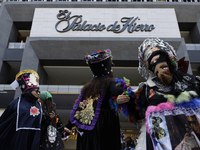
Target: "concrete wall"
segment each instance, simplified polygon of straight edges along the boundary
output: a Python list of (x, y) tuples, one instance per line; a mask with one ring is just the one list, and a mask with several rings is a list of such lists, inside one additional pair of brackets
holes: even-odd
[(192, 29), (190, 33), (190, 36), (194, 44), (195, 43), (200, 43), (200, 19), (198, 19), (198, 21), (194, 27)]
[[(125, 66), (131, 63), (136, 67), (138, 62), (137, 53), (139, 46), (145, 38), (115, 38), (117, 37), (109, 38), (98, 37), (94, 38), (69, 38), (39, 37), (41, 38), (33, 37), (28, 37), (26, 43), (21, 61), (21, 65), (20, 70), (28, 69), (32, 69), (37, 71), (41, 77), (40, 82), (42, 84), (48, 80), (48, 76), (43, 67), (42, 64), (43, 61), (57, 60), (61, 62), (56, 65), (61, 65), (63, 61), (70, 61), (74, 63), (73, 61), (81, 61), (86, 52), (91, 53), (96, 49), (111, 49), (115, 60), (119, 62), (123, 62)], [(140, 3), (136, 2), (132, 3), (127, 2), (123, 3), (117, 3), (113, 2), (107, 3), (96, 2), (98, 3), (88, 2), (30, 2), (3, 2), (1, 7), (0, 14), (0, 71), (0, 83), (3, 83), (7, 80), (6, 75), (9, 71), (9, 65), (2, 61), (4, 56), (5, 61), (12, 61), (15, 57), (15, 52), (8, 52), (7, 47), (9, 41), (15, 41), (17, 33), (16, 27), (13, 24), (13, 22), (32, 22), (35, 9), (36, 8), (104, 8), (171, 8), (175, 9), (176, 16), (179, 23), (195, 23), (200, 19), (199, 3)], [(180, 38), (166, 38), (162, 39), (169, 42), (177, 51), (178, 58), (186, 57), (186, 60), (189, 60), (188, 53), (185, 44), (184, 39)], [(199, 27), (198, 22), (194, 29), (194, 37), (200, 37), (199, 31), (198, 33)], [(191, 68), (189, 68), (189, 73), (191, 73)], [(20, 94), (20, 90), (16, 96)]]
[[(41, 60), (45, 59), (50, 60), (58, 59), (63, 60), (83, 60), (83, 56), (87, 53), (86, 52), (90, 54), (91, 53), (95, 51), (93, 50), (100, 49), (108, 49), (108, 48), (112, 50), (112, 54), (116, 61), (117, 60), (138, 60), (138, 48), (145, 38), (93, 38), (60, 38), (40, 38), (30, 37), (29, 40), (31, 44), (32, 48), (35, 52), (36, 56)], [(179, 38), (161, 38), (164, 40), (170, 43), (174, 48), (176, 50), (181, 52), (181, 48), (179, 51), (179, 47), (183, 39)]]
[(8, 42), (13, 38), (10, 38), (10, 35), (14, 35), (13, 30), (13, 22), (5, 7), (1, 7), (0, 12), (0, 28), (1, 26), (0, 33), (0, 83), (6, 83), (7, 79), (7, 74), (9, 71), (9, 65), (7, 63), (3, 62), (3, 58), (6, 47), (7, 49)]

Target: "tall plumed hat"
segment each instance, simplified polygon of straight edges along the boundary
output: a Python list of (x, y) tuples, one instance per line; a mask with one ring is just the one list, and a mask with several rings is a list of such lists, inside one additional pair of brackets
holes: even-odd
[(176, 53), (173, 47), (168, 43), (163, 41), (158, 38), (154, 39), (145, 39), (143, 43), (142, 43), (138, 49), (139, 68), (138, 69), (140, 74), (146, 79), (150, 78), (148, 77), (150, 76), (154, 76), (153, 72), (149, 70), (149, 67), (148, 60), (152, 55), (156, 55), (162, 53), (166, 54), (168, 57), (171, 65), (173, 65), (177, 70), (177, 60)]
[(112, 58), (111, 50), (109, 49), (105, 50), (102, 51), (100, 50), (95, 53), (90, 54), (92, 55), (87, 54), (85, 57), (86, 62), (90, 67), (94, 75), (94, 77), (97, 77), (109, 75), (112, 72), (111, 67), (113, 65)]
[(14, 82), (10, 84), (12, 85), (10, 86), (14, 89), (17, 89), (18, 85), (20, 87), (22, 92), (24, 92), (30, 89), (35, 88), (39, 88), (39, 77), (38, 73), (33, 70), (24, 70), (22, 71), (21, 71), (17, 74)]

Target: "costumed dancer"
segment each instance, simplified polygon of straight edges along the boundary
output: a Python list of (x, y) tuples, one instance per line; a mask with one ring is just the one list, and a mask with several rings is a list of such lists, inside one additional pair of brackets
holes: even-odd
[(51, 94), (47, 91), (41, 91), (39, 97), (40, 97), (39, 101), (41, 102), (42, 106), (42, 112), (43, 110), (41, 127), (40, 142), (40, 150), (58, 150), (64, 148), (64, 145), (62, 139), (63, 137), (63, 140), (67, 139), (65, 135), (64, 128), (63, 124), (59, 117), (59, 116), (56, 112), (56, 106), (54, 102), (53, 103), (53, 98)]
[(79, 150), (121, 150), (120, 135), (120, 129), (119, 118), (111, 108), (109, 102), (111, 95), (115, 97), (123, 93), (123, 86), (116, 86), (116, 82), (115, 82), (113, 77), (113, 73), (111, 69), (112, 64), (112, 58), (111, 51), (108, 49), (103, 51), (99, 51), (91, 55), (87, 55), (85, 58), (86, 62), (90, 67), (94, 75), (94, 77), (82, 88), (81, 93), (76, 101), (73, 109), (71, 113), (69, 122), (66, 125), (65, 130), (71, 129), (73, 125), (76, 125), (78, 128), (77, 132), (79, 133), (77, 139), (77, 145), (76, 149)]
[[(158, 39), (147, 39), (143, 42), (139, 48), (139, 72), (148, 80), (145, 82), (140, 84), (138, 89), (134, 91), (137, 98), (129, 100), (129, 108), (132, 113), (135, 117), (132, 121), (136, 123), (140, 118), (146, 118), (146, 130), (147, 134), (142, 133), (143, 137), (141, 135), (139, 138), (139, 143), (136, 149), (140, 148), (142, 150), (171, 150), (200, 149), (200, 98), (199, 100), (200, 92), (200, 77), (192, 75), (186, 73), (187, 69), (182, 68), (178, 63), (175, 50), (174, 51), (173, 47), (166, 42), (157, 38)], [(146, 145), (141, 141), (146, 137)], [(126, 99), (126, 96), (121, 95), (121, 99)], [(188, 65), (188, 62), (184, 64)]]
[(0, 149), (3, 150), (38, 150), (39, 148), (39, 142), (41, 122), (42, 115), (42, 111), (40, 103), (37, 101), (39, 97), (39, 77), (37, 73), (33, 70), (23, 70), (16, 75), (16, 79), (11, 85), (15, 90), (19, 85), (20, 87), (22, 92), (21, 97), (18, 98), (12, 101), (5, 110), (0, 118)]

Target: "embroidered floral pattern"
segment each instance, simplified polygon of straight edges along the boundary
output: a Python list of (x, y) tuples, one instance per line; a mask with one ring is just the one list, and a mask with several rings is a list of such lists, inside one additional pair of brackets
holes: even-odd
[(171, 91), (171, 86), (165, 85), (161, 83), (158, 81), (154, 81), (154, 82), (158, 88), (158, 91), (168, 92)]
[(75, 118), (81, 122), (83, 124), (87, 125), (91, 125), (91, 123), (94, 117), (94, 109), (93, 105), (94, 101), (98, 101), (98, 100), (100, 97), (100, 95), (96, 96), (98, 97), (92, 98), (91, 96), (85, 100), (83, 100), (83, 101), (79, 103), (79, 106), (80, 110), (75, 112), (74, 118)]
[(190, 81), (192, 78), (188, 76), (183, 76), (184, 79), (188, 81)]
[(34, 106), (33, 105), (30, 109), (30, 117), (32, 115), (34, 117), (40, 114), (40, 113), (39, 109)]
[(181, 82), (179, 81), (175, 83), (175, 89), (178, 89), (182, 91), (186, 91), (184, 90), (186, 89), (190, 86), (189, 85), (188, 83)]

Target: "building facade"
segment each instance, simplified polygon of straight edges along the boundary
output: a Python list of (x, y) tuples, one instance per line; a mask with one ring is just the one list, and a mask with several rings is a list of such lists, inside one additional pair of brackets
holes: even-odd
[[(9, 85), (15, 78), (15, 76), (20, 70), (31, 69), (37, 71), (40, 77), (40, 84), (41, 90), (47, 90), (51, 92), (57, 105), (57, 109), (64, 123), (69, 119), (69, 115), (74, 102), (77, 98), (82, 86), (92, 78), (92, 73), (83, 58), (88, 53), (90, 54), (98, 50), (111, 49), (115, 66), (113, 68), (114, 74), (119, 78), (125, 77), (131, 80), (131, 86), (136, 86), (144, 80), (139, 74), (137, 69), (138, 65), (138, 48), (145, 38), (160, 38), (170, 43), (176, 49), (179, 60), (183, 57), (191, 63), (187, 72), (200, 76), (200, 5), (199, 0), (194, 0), (188, 1), (184, 0), (150, 1), (146, 0), (138, 1), (127, 0), (107, 1), (103, 0), (85, 1), (25, 1), (2, 1), (0, 11), (0, 108), (2, 112), (12, 100), (20, 95), (20, 90), (13, 91)], [(129, 133), (138, 134), (138, 130), (124, 118), (120, 116), (122, 129), (132, 131)]]

